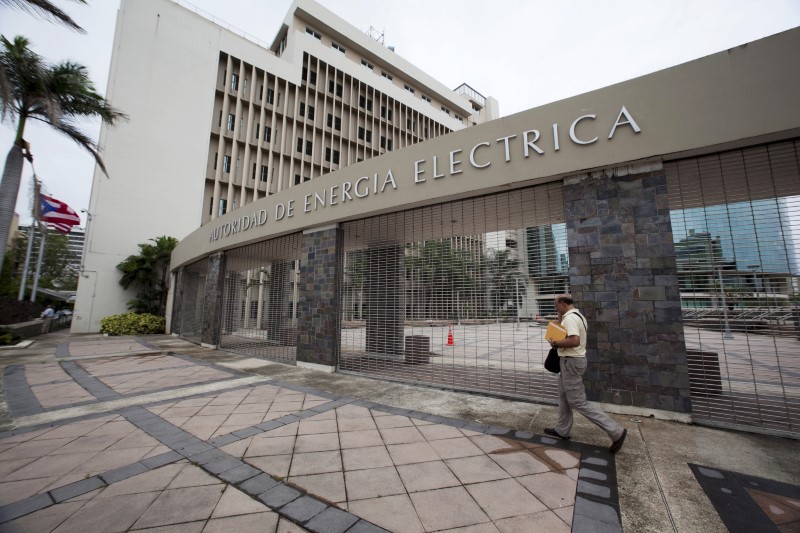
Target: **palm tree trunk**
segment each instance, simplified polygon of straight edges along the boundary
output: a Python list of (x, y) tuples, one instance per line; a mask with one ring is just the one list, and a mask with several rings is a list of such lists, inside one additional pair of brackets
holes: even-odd
[(0, 273), (2, 268), (2, 261), (5, 255), (15, 211), (16, 203), (21, 181), (24, 160), (21, 146), (16, 143), (14, 143), (8, 153), (5, 163), (2, 179), (0, 183)]

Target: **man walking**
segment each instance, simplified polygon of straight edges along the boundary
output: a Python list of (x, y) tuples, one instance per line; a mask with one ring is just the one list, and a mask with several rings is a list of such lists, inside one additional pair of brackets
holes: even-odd
[(573, 422), (572, 409), (576, 410), (607, 433), (613, 442), (609, 450), (612, 454), (618, 452), (623, 444), (628, 431), (597, 407), (587, 402), (582, 377), (587, 368), (586, 352), (587, 326), (584, 316), (574, 307), (574, 301), (569, 295), (563, 294), (555, 297), (555, 304), (562, 326), (567, 332), (567, 337), (559, 341), (551, 341), (551, 346), (557, 348), (559, 353), (560, 368), (558, 393), (559, 397), (559, 417), (555, 428), (544, 428), (545, 434), (569, 440)]

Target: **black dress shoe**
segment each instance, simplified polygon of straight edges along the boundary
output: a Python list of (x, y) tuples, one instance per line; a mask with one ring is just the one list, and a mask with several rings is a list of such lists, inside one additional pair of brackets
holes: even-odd
[(545, 428), (544, 431), (545, 434), (564, 440), (569, 440), (571, 436), (562, 436), (556, 432), (557, 431), (553, 428)]
[(627, 429), (623, 429), (623, 432), (619, 438), (613, 442), (608, 451), (613, 454), (619, 451), (623, 445), (627, 434)]

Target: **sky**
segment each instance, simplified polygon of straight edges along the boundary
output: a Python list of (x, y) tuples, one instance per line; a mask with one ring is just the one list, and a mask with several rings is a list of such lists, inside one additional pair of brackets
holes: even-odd
[[(384, 45), (394, 47), (397, 54), (452, 89), (465, 82), (484, 95), (498, 99), (501, 115), (505, 116), (641, 76), (800, 26), (800, 0), (548, 0), (318, 0), (322, 5), (360, 30), (383, 36)], [(0, 3), (0, 33), (9, 39), (21, 34), (32, 42), (31, 48), (51, 63), (70, 60), (86, 66), (98, 92), (105, 95), (119, 0), (89, 0), (86, 6), (64, 0), (52, 0), (88, 32), (83, 35)], [(86, 221), (86, 214), (79, 212), (88, 206), (95, 163), (87, 152), (67, 138), (38, 123), (28, 123), (25, 134), (34, 156), (34, 168), (46, 193), (69, 204)], [(290, 7), (291, 0), (182, 0), (178, 2), (270, 44)], [(22, 224), (30, 223), (32, 168), (26, 163), (16, 209)], [(0, 127), (0, 146), (5, 155), (13, 142), (15, 125), (5, 121)], [(81, 128), (96, 140), (99, 135), (99, 121), (82, 123)]]

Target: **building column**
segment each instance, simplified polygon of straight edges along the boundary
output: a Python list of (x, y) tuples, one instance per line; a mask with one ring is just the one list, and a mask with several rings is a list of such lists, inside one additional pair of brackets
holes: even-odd
[(224, 252), (218, 252), (208, 257), (208, 265), (204, 293), (202, 319), (201, 345), (214, 348), (219, 347), (222, 315), (222, 303), (225, 269), (225, 257)]
[(183, 308), (183, 293), (185, 288), (186, 272), (185, 268), (181, 268), (175, 273), (174, 289), (172, 299), (172, 312), (170, 326), (170, 333), (175, 333), (180, 334)]
[(331, 372), (335, 370), (340, 350), (340, 332), (339, 323), (341, 311), (340, 306), (339, 287), (343, 269), (343, 233), (338, 224), (304, 231), (301, 247), (301, 264), (298, 283), (298, 335), (296, 357), (298, 366), (323, 370)]
[(364, 293), (363, 316), (366, 322), (366, 351), (370, 354), (382, 355), (402, 359), (404, 355), (404, 294), (403, 289), (405, 248), (402, 244), (386, 243), (377, 245), (372, 245), (364, 251)]
[(666, 177), (660, 163), (619, 168), (564, 179), (564, 192), (570, 266), (570, 284), (576, 307), (586, 316), (589, 328), (587, 351), (589, 368), (584, 378), (590, 400), (687, 413), (691, 412), (688, 370), (682, 322), (680, 294), (670, 218)]

